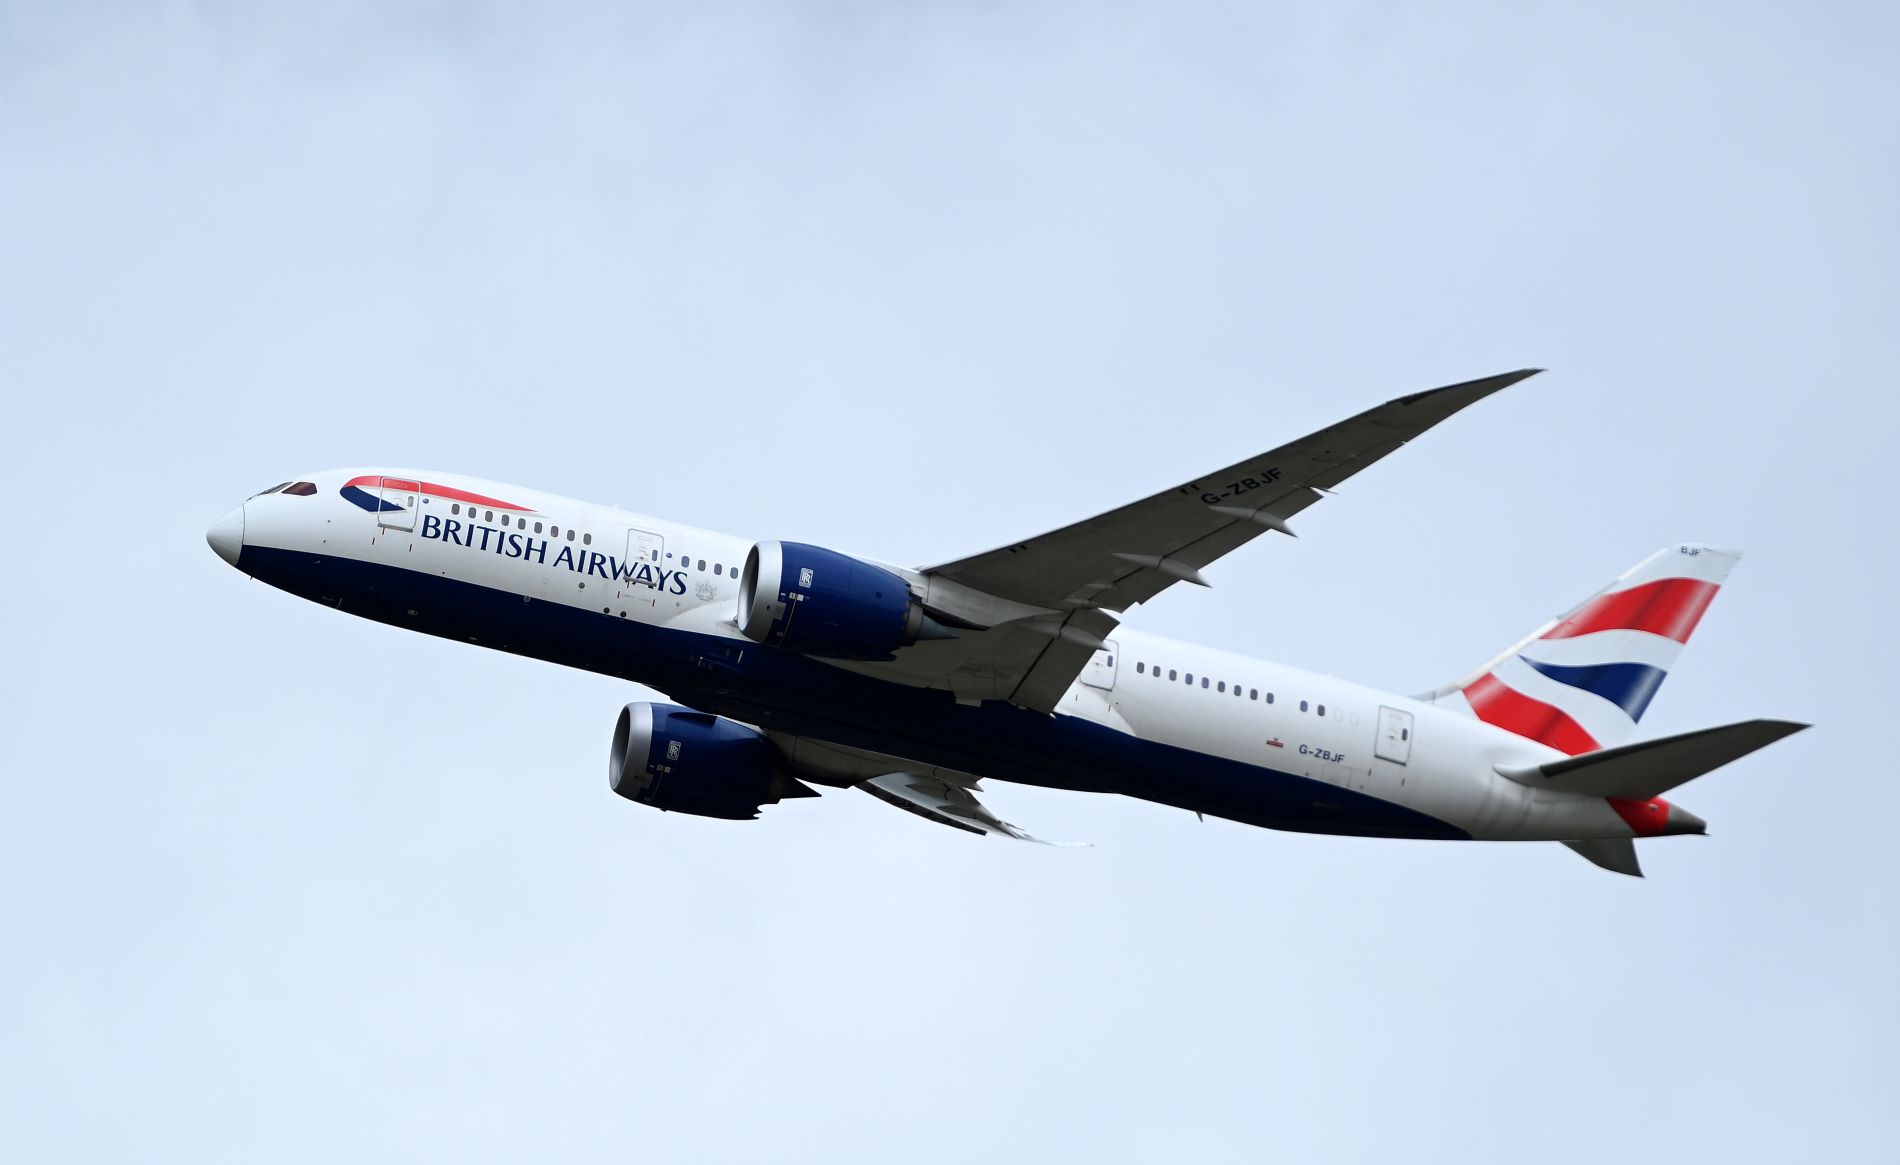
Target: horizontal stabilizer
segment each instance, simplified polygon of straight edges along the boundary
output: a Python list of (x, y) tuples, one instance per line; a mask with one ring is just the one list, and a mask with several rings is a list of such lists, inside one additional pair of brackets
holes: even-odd
[(1633, 842), (1630, 838), (1599, 838), (1595, 839), (1567, 840), (1562, 843), (1597, 866), (1615, 872), (1637, 877), (1643, 876)]
[(1760, 719), (1597, 751), (1534, 766), (1497, 766), (1498, 774), (1521, 784), (1583, 795), (1647, 800), (1803, 729), (1809, 725), (1776, 720)]
[(857, 787), (878, 798), (932, 821), (970, 832), (987, 835), (994, 834), (1041, 844), (1063, 844), (1046, 842), (995, 816), (973, 794), (971, 789), (931, 776), (907, 772), (896, 772), (882, 775), (860, 782)]

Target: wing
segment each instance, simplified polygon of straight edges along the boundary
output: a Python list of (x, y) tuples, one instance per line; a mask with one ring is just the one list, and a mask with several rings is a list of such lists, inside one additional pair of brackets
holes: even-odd
[(1043, 607), (1121, 611), (1183, 581), (1206, 586), (1200, 569), (1270, 529), (1291, 534), (1287, 521), (1347, 479), (1465, 407), (1537, 372), (1527, 369), (1401, 397), (1298, 440), (1120, 508), (1024, 541), (927, 569), (926, 574), (1007, 599)]
[(1061, 845), (1042, 841), (992, 813), (974, 795), (982, 789), (977, 777), (955, 770), (917, 764), (892, 756), (766, 729), (765, 734), (794, 773), (816, 783), (834, 786), (852, 785), (887, 802), (935, 822), (977, 834), (996, 834), (1020, 840)]
[(1268, 530), (1292, 535), (1289, 521), (1343, 481), (1474, 402), (1538, 372), (1526, 369), (1401, 397), (1288, 444), (1103, 514), (1018, 543), (920, 571), (927, 606), (970, 627), (957, 640), (922, 643), (900, 652), (897, 662), (871, 669), (903, 682), (951, 688), (961, 700), (1004, 699), (1044, 713), (1053, 709), (1094, 652), (1105, 650), (1119, 613), (1180, 582), (1207, 585), (1201, 569)]

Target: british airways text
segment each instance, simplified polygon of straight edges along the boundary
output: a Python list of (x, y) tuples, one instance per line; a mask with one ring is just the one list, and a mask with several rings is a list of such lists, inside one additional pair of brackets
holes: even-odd
[(685, 572), (663, 569), (648, 563), (623, 564), (616, 556), (562, 544), (550, 560), (549, 540), (499, 528), (425, 514), (421, 520), (419, 534), (424, 539), (446, 541), (459, 546), (491, 552), (506, 558), (524, 559), (632, 585), (643, 585), (667, 593), (682, 595), (686, 592)]

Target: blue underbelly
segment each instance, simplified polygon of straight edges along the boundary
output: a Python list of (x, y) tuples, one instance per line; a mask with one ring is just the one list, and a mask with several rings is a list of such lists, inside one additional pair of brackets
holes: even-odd
[(684, 704), (765, 727), (992, 778), (1054, 788), (1121, 794), (1269, 828), (1319, 833), (1421, 838), (1466, 838), (1466, 832), (1418, 812), (1334, 784), (1139, 738), (1071, 716), (1046, 716), (999, 701), (961, 706), (945, 691), (913, 688), (858, 675), (798, 654), (699, 633), (669, 629), (476, 585), (465, 581), (379, 564), (245, 545), (238, 568), (278, 588), (373, 620), (645, 684)]

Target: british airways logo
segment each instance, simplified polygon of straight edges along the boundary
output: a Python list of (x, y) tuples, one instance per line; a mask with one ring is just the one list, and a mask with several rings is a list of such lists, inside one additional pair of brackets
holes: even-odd
[(683, 595), (687, 590), (686, 572), (661, 568), (650, 562), (622, 562), (618, 557), (531, 534), (524, 528), (501, 528), (475, 520), (477, 508), (516, 515), (531, 514), (534, 510), (491, 497), (430, 482), (370, 475), (353, 478), (339, 490), (345, 499), (374, 514), (410, 508), (400, 500), (391, 500), (390, 494), (410, 494), (462, 503), (468, 507), (468, 519), (422, 514), (417, 532), (423, 539), (443, 542), (512, 559), (526, 560), (633, 586), (645, 586), (666, 594)]
[(421, 518), (418, 533), (422, 539), (441, 541), (511, 559), (521, 559), (630, 585), (643, 586), (681, 596), (686, 592), (686, 572), (662, 569), (649, 562), (624, 563), (616, 556), (561, 543), (550, 557), (550, 540), (514, 530), (430, 514)]

